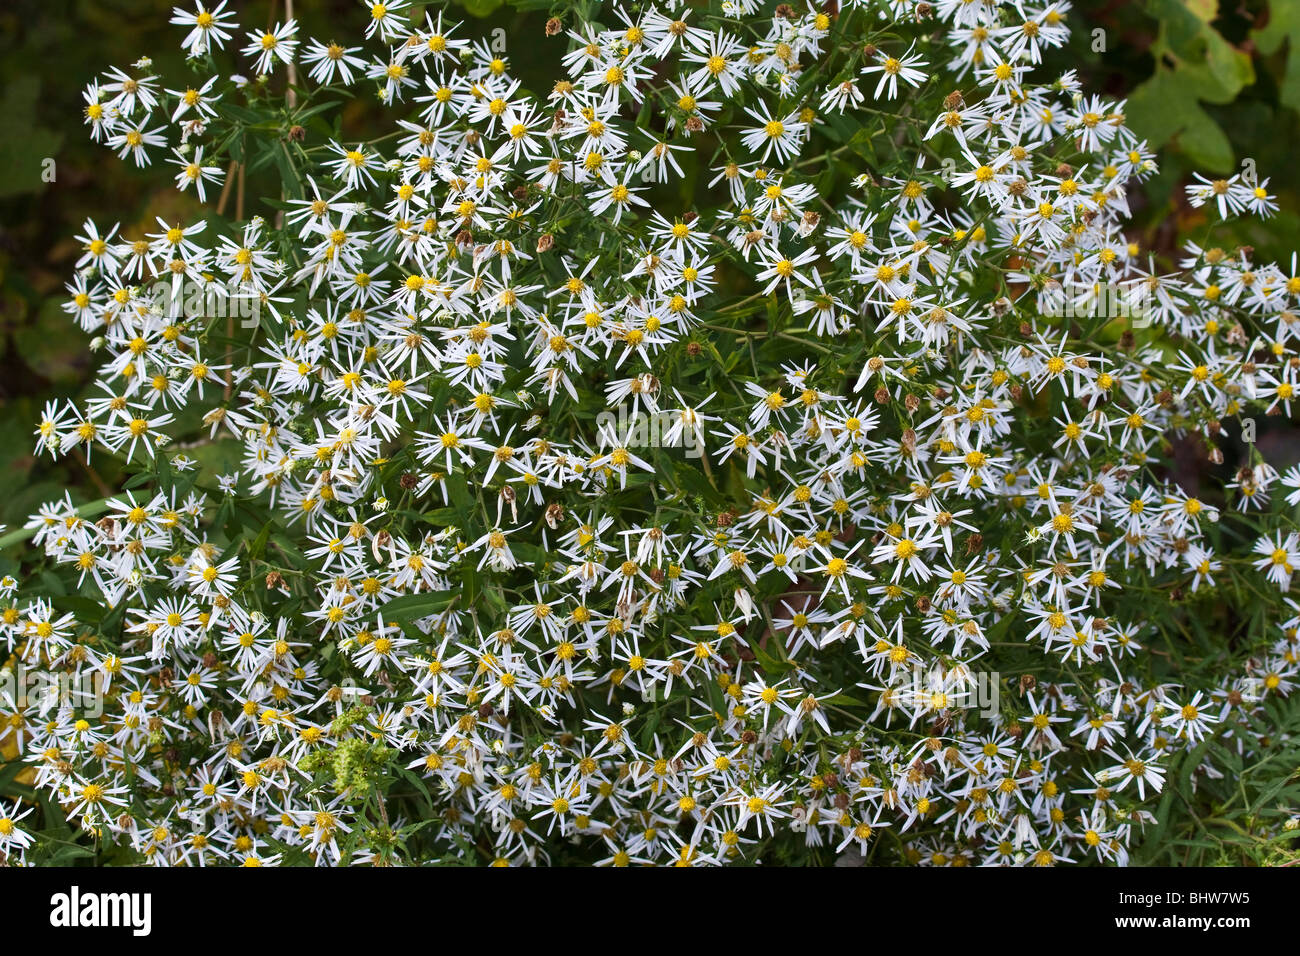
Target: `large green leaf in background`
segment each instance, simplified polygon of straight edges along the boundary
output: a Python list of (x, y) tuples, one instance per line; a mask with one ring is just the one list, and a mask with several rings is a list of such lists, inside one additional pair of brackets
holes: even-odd
[(1266, 55), (1271, 55), (1279, 51), (1285, 41), (1288, 47), (1285, 73), (1279, 88), (1279, 101), (1292, 109), (1300, 110), (1300, 3), (1295, 0), (1274, 0), (1269, 9), (1270, 17), (1266, 26), (1259, 30), (1253, 31), (1251, 36), (1260, 52)]
[[(1127, 114), (1133, 127), (1148, 137), (1151, 147), (1158, 148), (1177, 138), (1178, 145), (1196, 165), (1212, 172), (1229, 173), (1237, 163), (1231, 142), (1200, 103), (1223, 104), (1233, 101), (1243, 88), (1256, 82), (1251, 56), (1228, 43), (1212, 25), (1219, 12), (1216, 0), (1152, 0), (1146, 11), (1160, 22), (1159, 32), (1150, 51), (1156, 62), (1156, 73), (1128, 98)], [(1292, 10), (1297, 4), (1290, 2), (1280, 5)]]

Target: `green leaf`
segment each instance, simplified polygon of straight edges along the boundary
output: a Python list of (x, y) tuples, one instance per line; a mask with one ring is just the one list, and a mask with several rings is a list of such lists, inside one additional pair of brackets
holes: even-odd
[(173, 478), (170, 463), (167, 457), (162, 454), (157, 454), (155, 461), (157, 484), (158, 489), (165, 494), (170, 494), (173, 487)]
[(1150, 80), (1140, 86), (1128, 100), (1127, 115), (1132, 128), (1156, 149), (1177, 137), (1179, 145), (1195, 163), (1212, 171), (1227, 172), (1233, 168), (1235, 161), (1232, 147), (1225, 134), (1199, 103), (1198, 96), (1212, 102), (1221, 101), (1222, 91), (1206, 66), (1161, 70)]
[(303, 194), (300, 179), (286, 145), (282, 140), (275, 150), (275, 159), (285, 192), (290, 198), (301, 199)]
[(1275, 0), (1269, 7), (1269, 21), (1266, 26), (1259, 30), (1252, 31), (1251, 38), (1260, 52), (1265, 55), (1271, 55), (1279, 51), (1285, 43), (1288, 49), (1284, 76), (1279, 89), (1280, 102), (1293, 109), (1300, 110), (1300, 5), (1286, 0)]
[(404, 595), (393, 599), (378, 608), (378, 612), (388, 621), (399, 623), (409, 623), (446, 610), (453, 597), (452, 592), (423, 592), (418, 594)]
[(228, 102), (221, 105), (222, 112), (248, 125), (257, 125), (267, 121), (271, 118), (269, 114), (260, 113)]
[(311, 105), (300, 110), (293, 115), (294, 121), (300, 124), (309, 118), (313, 116), (340, 105), (338, 101), (323, 101)]
[(760, 667), (765, 673), (776, 676), (786, 673), (792, 668), (792, 664), (777, 658), (761, 646), (759, 641), (752, 641), (746, 640), (746, 645), (754, 655)]
[(1189, 118), (1178, 138), (1179, 145), (1198, 166), (1216, 172), (1231, 172), (1235, 165), (1235, 158), (1231, 143), (1223, 131), (1208, 114), (1198, 108)]
[(483, 18), (490, 15), (503, 5), (504, 0), (458, 0), (458, 4), (473, 16)]
[(1227, 173), (1236, 165), (1232, 144), (1214, 119), (1202, 108), (1201, 103), (1223, 104), (1233, 101), (1242, 89), (1256, 82), (1251, 56), (1228, 43), (1211, 24), (1218, 13), (1216, 0), (1153, 0), (1148, 11), (1160, 22), (1160, 34), (1150, 50), (1158, 64), (1171, 61), (1173, 67), (1158, 65), (1155, 75), (1136, 89), (1128, 99), (1126, 111), (1131, 128), (1157, 148), (1174, 140), (1193, 163), (1208, 170)]
[(249, 548), (249, 557), (251, 561), (260, 558), (265, 552), (271, 534), (276, 524), (268, 521), (264, 526)]
[(1250, 56), (1234, 47), (1221, 37), (1217, 32), (1211, 30), (1206, 33), (1207, 44), (1206, 62), (1212, 75), (1224, 92), (1224, 100), (1212, 100), (1212, 102), (1226, 102), (1237, 95), (1241, 89), (1255, 82), (1254, 68)]
[(824, 702), (827, 704), (844, 707), (863, 709), (872, 709), (870, 704), (850, 695), (841, 693), (833, 696)]

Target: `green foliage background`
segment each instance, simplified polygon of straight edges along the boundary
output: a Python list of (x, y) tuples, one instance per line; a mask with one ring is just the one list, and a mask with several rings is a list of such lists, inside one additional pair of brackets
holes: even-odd
[[(161, 185), (165, 178), (157, 169), (138, 171), (88, 139), (82, 125), (82, 89), (101, 70), (149, 56), (170, 76), (184, 71), (180, 28), (168, 25), (172, 0), (6, 0), (0, 7), (0, 334), (0, 524), (18, 527), (39, 504), (70, 491), (75, 503), (97, 499), (122, 486), (125, 478), (111, 458), (96, 456), (94, 470), (72, 459), (56, 463), (34, 458), (32, 432), (45, 400), (75, 396), (87, 386), (95, 366), (88, 339), (60, 309), (79, 249), (73, 238), (88, 215), (103, 225), (119, 219), (128, 235), (139, 234), (156, 219), (189, 220), (204, 215), (194, 198)], [(1134, 202), (1133, 239), (1171, 269), (1181, 243), (1254, 247), (1260, 257), (1287, 263), (1300, 245), (1300, 168), (1292, 145), (1300, 141), (1300, 0), (1077, 0), (1067, 19), (1073, 31), (1068, 49), (1054, 53), (1047, 69), (1078, 68), (1086, 91), (1128, 100), (1129, 125), (1158, 151), (1162, 172)], [(1194, 752), (1172, 766), (1157, 825), (1134, 858), (1147, 863), (1294, 863), (1293, 838), (1265, 840), (1255, 832), (1300, 805), (1300, 744), (1300, 703), (1294, 699), (1273, 717), (1287, 731), (1263, 762), (1190, 790), (1190, 770), (1200, 759)], [(581, 5), (556, 0), (460, 0), (466, 19), (479, 19), (475, 33), (503, 26), (515, 70), (533, 89), (546, 89), (563, 41), (543, 38), (544, 21)], [(1282, 208), (1273, 220), (1215, 225), (1186, 204), (1182, 187), (1193, 171), (1230, 174), (1252, 160)], [(360, 32), (366, 17), (356, 0), (299, 0), (297, 14), (307, 34), (324, 38)], [(1289, 424), (1269, 423), (1261, 429), (1260, 449), (1279, 470), (1300, 459), (1300, 442)], [(235, 0), (245, 26), (284, 17), (282, 0)], [(344, 111), (343, 135), (363, 137), (380, 109), (361, 98)], [(248, 174), (246, 215), (260, 212), (255, 196), (279, 193), (276, 171)], [(1186, 486), (1199, 480), (1192, 454), (1179, 457), (1177, 478)], [(13, 782), (19, 765), (0, 766), (0, 796), (23, 792)], [(1197, 638), (1214, 640), (1215, 626), (1197, 622)], [(13, 556), (0, 555), (0, 574), (15, 572)], [(85, 852), (68, 835), (69, 861)]]

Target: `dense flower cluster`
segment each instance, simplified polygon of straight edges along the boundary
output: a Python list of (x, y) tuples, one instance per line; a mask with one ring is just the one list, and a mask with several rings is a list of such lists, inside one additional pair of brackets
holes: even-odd
[[(17, 668), (97, 678), (102, 691), (0, 704), (41, 790), (128, 858), (166, 864), (497, 862), (710, 863), (855, 857), (936, 865), (1125, 862), (1161, 791), (1169, 758), (1213, 737), (1255, 753), (1267, 700), (1293, 688), (1300, 607), (1286, 597), (1300, 561), (1300, 538), (1270, 496), (1300, 502), (1300, 469), (1281, 475), (1256, 454), (1218, 497), (1188, 495), (1165, 469), (1171, 437), (1201, 436), (1212, 450), (1226, 422), (1293, 409), (1300, 277), (1245, 250), (1188, 247), (1166, 274), (1124, 233), (1130, 198), (1157, 165), (1114, 101), (1081, 91), (1073, 73), (1035, 79), (1068, 37), (1068, 2), (847, 2), (823, 9), (730, 0), (703, 9), (632, 4), (546, 25), (559, 79), (540, 93), (524, 89), (503, 41), (398, 1), (373, 5), (357, 46), (306, 38), (293, 21), (248, 33), (222, 4), (174, 11), (197, 81), (168, 83), (145, 62), (106, 74), (85, 92), (90, 135), (142, 166), (169, 152), (177, 184), (218, 211), (141, 234), (88, 220), (66, 309), (104, 357), (93, 395), (49, 405), (36, 433), (40, 453), (123, 458), (139, 477), (98, 507), (53, 501), (32, 519), (31, 575), (0, 590), (0, 638)], [(1147, 615), (1178, 596), (1254, 602), (1258, 624), (1196, 672), (1170, 669), (1176, 634)], [(352, 87), (376, 91), (392, 133), (356, 142), (321, 120), (332, 99)], [(1236, 177), (1194, 183), (1189, 201), (1221, 216), (1272, 213), (1267, 184)], [(282, 170), (285, 193), (266, 218), (232, 222), (224, 213), (241, 167)], [(0, 806), (0, 852), (24, 859), (23, 808)], [(254, 304), (255, 322), (233, 319), (239, 300)], [(253, 76), (226, 77), (233, 54)]]

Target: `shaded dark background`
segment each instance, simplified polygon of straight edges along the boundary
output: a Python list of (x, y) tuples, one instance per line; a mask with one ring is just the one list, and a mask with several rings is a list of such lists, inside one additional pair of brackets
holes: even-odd
[[(159, 0), (6, 0), (0, 7), (0, 111), (6, 134), (0, 138), (0, 524), (18, 525), (41, 503), (72, 489), (75, 500), (96, 498), (121, 481), (109, 459), (94, 473), (77, 461), (35, 460), (32, 433), (45, 400), (82, 393), (94, 372), (88, 339), (60, 308), (80, 249), (73, 238), (88, 215), (103, 227), (119, 219), (128, 235), (139, 235), (159, 217), (190, 220), (201, 215), (193, 197), (177, 193), (159, 153), (152, 168), (137, 170), (90, 140), (82, 123), (82, 89), (97, 73), (149, 56), (171, 86), (191, 76), (178, 46), (186, 31), (167, 23), (173, 3)], [(1300, 173), (1293, 148), (1300, 134), (1300, 14), (1300, 0), (1079, 0), (1068, 17), (1073, 33), (1069, 48), (1050, 55), (1049, 68), (1077, 68), (1086, 90), (1129, 99), (1130, 126), (1160, 147), (1161, 174), (1135, 200), (1131, 237), (1171, 266), (1178, 244), (1189, 239), (1230, 248), (1243, 243), (1288, 265), (1300, 234)], [(550, 11), (543, 0), (474, 0), (451, 5), (476, 34), (499, 25), (507, 28), (512, 68), (536, 89), (549, 81), (560, 51), (541, 36)], [(1230, 173), (1249, 157), (1277, 195), (1282, 212), (1267, 223), (1216, 224), (1184, 202), (1181, 188), (1193, 169)], [(296, 13), (306, 35), (357, 42), (367, 18), (357, 0), (298, 0)], [(1293, 433), (1279, 421), (1261, 425), (1261, 448), (1279, 469), (1300, 457)], [(370, 104), (363, 84), (361, 97), (346, 109), (344, 130), (359, 137), (385, 114)], [(246, 29), (284, 17), (281, 0), (233, 3)], [(1180, 480), (1196, 481), (1196, 454), (1178, 452), (1187, 462)], [(260, 183), (250, 175), (248, 214), (255, 213)], [(46, 158), (54, 159), (54, 182), (41, 181)]]

